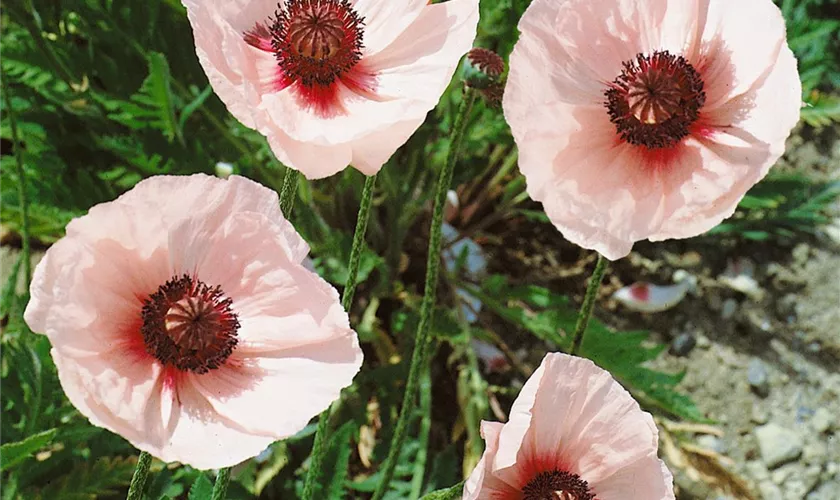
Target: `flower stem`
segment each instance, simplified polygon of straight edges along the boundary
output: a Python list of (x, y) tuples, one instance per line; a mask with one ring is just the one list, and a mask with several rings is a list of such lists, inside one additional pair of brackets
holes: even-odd
[(138, 460), (129, 488), (127, 496), (127, 500), (141, 500), (144, 488), (147, 478), (152, 459), (152, 457), (149, 453), (142, 451), (139, 456)]
[(601, 282), (607, 267), (608, 261), (600, 254), (598, 254), (596, 265), (589, 281), (582, 306), (578, 315), (573, 338), (573, 342), (569, 354), (576, 355), (581, 345), (585, 331), (588, 325)]
[(6, 107), (5, 111), (9, 119), (11, 135), (18, 179), (17, 185), (19, 200), (21, 211), (21, 225), (20, 229), (22, 242), (22, 251), (23, 267), (26, 280), (26, 287), (27, 293), (32, 277), (31, 248), (29, 221), (29, 206), (26, 187), (26, 175), (22, 155), (22, 145), (18, 134), (18, 130), (15, 115), (10, 96), (8, 87), (4, 86), (4, 90), (3, 94), (5, 101)]
[(295, 170), (287, 167), (283, 180), (280, 196), (280, 202), (281, 210), (284, 216), (289, 219), (295, 202), (297, 191), (299, 173)]
[(425, 284), (419, 322), (401, 409), (384, 466), (381, 479), (371, 500), (380, 500), (386, 492), (393, 475), (406, 434), (409, 419), (413, 411), (418, 383), (425, 356), (429, 330), (436, 297), (442, 238), (441, 232), (446, 195), (452, 180), (455, 164), (459, 155), (469, 115), (476, 98), (475, 90), (467, 88), (452, 129), (450, 148), (446, 162), (440, 172), (436, 189), (431, 227)]
[(231, 475), (231, 470), (228, 466), (227, 468), (223, 468), (218, 471), (212, 492), (211, 500), (224, 500), (226, 495)]
[[(348, 274), (342, 298), (342, 306), (349, 314), (352, 304), (354, 294), (357, 283), (357, 277), (373, 198), (373, 191), (376, 181), (376, 175), (366, 178), (362, 193), (361, 199), (348, 267)], [(329, 431), (328, 427), (330, 408), (321, 413), (318, 421), (311, 454), (311, 461), (305, 478), (302, 499), (311, 500), (314, 494), (315, 486), (320, 475), (325, 451), (324, 445)]]

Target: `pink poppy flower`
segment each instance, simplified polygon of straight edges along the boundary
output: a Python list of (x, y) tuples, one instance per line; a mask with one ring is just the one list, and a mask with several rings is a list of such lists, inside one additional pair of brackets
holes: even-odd
[(674, 499), (672, 476), (657, 455), (658, 432), (653, 420), (611, 376), (588, 360), (558, 353), (549, 353), (523, 387), (513, 405), (507, 424), (482, 421), (481, 430), (486, 446), (484, 454), (465, 484), (463, 500), (540, 500), (544, 499), (573, 500), (655, 500)]
[(124, 436), (131, 444), (165, 461), (180, 461), (201, 469), (227, 467), (256, 455), (273, 441), (293, 435), (334, 400), (360, 369), (363, 354), (334, 288), (301, 265), (309, 248), (281, 213), (275, 192), (247, 179), (233, 175), (227, 180), (201, 175), (185, 177), (161, 176), (145, 180), (113, 202), (99, 204), (67, 226), (66, 236), (51, 247), (36, 269), (24, 318), (32, 330), (48, 335), (61, 384), (72, 404), (94, 424)]
[(800, 116), (801, 88), (794, 56), (786, 44), (784, 20), (772, 0), (534, 0), (520, 21), (521, 36), (513, 52), (503, 106), (519, 150), (519, 163), (532, 198), (542, 203), (549, 218), (569, 241), (596, 250), (613, 260), (628, 254), (635, 241), (685, 238), (701, 234), (732, 214), (745, 192), (761, 179), (784, 151), (785, 140)]
[(313, 180), (331, 175), (350, 165), (368, 175), (375, 174), (397, 149), (414, 133), (434, 106), (449, 83), (462, 55), (472, 47), (478, 20), (478, 0), (452, 0), (430, 6), (428, 0), (226, 0), (183, 0), (193, 29), (197, 55), (217, 94), (236, 118), (265, 135), (278, 159)]

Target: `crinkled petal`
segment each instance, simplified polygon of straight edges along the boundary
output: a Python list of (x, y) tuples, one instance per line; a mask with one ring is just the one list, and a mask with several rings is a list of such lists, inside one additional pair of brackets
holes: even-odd
[(530, 437), (537, 456), (554, 457), (557, 462), (569, 464), (572, 470), (591, 483), (597, 483), (643, 457), (656, 453), (658, 442), (658, 432), (650, 414), (643, 412), (630, 394), (613, 379), (611, 375), (588, 360), (559, 354), (548, 354), (545, 359), (546, 369), (532, 409), (532, 423)]
[(241, 213), (230, 217), (219, 226), (201, 220), (184, 224), (172, 233), (172, 247), (196, 249), (173, 255), (172, 267), (177, 274), (185, 273), (198, 275), (204, 282), (219, 285), (232, 302), (232, 309), (237, 315), (241, 326), (238, 333), (241, 343), (236, 350), (248, 349), (260, 351), (318, 343), (332, 338), (337, 330), (349, 331), (349, 319), (341, 306), (338, 294), (334, 288), (290, 255), (287, 241), (300, 238), (291, 226), (283, 228), (259, 213)]
[(259, 3), (251, 1), (225, 2), (189, 0), (183, 0), (193, 32), (196, 54), (214, 90), (233, 116), (242, 122), (245, 126), (253, 128), (254, 124), (250, 107), (243, 88), (243, 73), (241, 56), (244, 43), (242, 33), (246, 30), (238, 31), (219, 13), (219, 8), (224, 5), (237, 6), (243, 8), (247, 5)]
[(257, 455), (275, 440), (274, 436), (257, 433), (219, 414), (208, 400), (194, 385), (189, 376), (178, 376), (176, 382), (169, 384), (163, 383), (159, 385), (160, 393), (146, 408), (146, 419), (156, 432), (149, 434), (157, 439), (133, 444), (140, 449), (148, 452), (166, 462), (181, 462), (202, 470), (230, 467)]
[(590, 482), (591, 489), (596, 492), (598, 500), (671, 500), (675, 498), (672, 475), (663, 462), (654, 453), (644, 457), (621, 469), (602, 480), (595, 482)]
[(328, 118), (308, 109), (302, 109), (298, 98), (291, 89), (263, 94), (260, 106), (274, 123), (293, 140), (324, 146), (346, 143), (359, 139), (379, 142), (381, 133), (393, 125), (414, 118), (418, 127), (428, 111), (434, 107), (451, 79), (460, 58), (473, 44), (478, 17), (478, 6), (476, 0), (451, 0), (445, 3), (427, 6), (407, 29), (382, 52), (361, 61), (364, 71), (375, 75), (374, 98), (361, 96), (337, 82), (345, 112)]
[(463, 500), (490, 500), (499, 495), (510, 495), (519, 493), (514, 488), (494, 476), (492, 466), (498, 445), (499, 434), (504, 426), (503, 423), (482, 421), (480, 430), (485, 442), (485, 450), (480, 460), (473, 471), (467, 479), (464, 486)]
[(730, 99), (748, 91), (756, 81), (761, 79), (772, 70), (781, 50), (785, 45), (785, 24), (779, 8), (769, 0), (747, 0), (735, 1), (707, 1), (708, 9), (704, 14), (705, 26), (701, 37), (699, 59), (692, 62), (703, 77), (707, 107), (713, 108)]
[(62, 239), (49, 249), (45, 258), (37, 268), (31, 288), (32, 296), (25, 313), (25, 319), (33, 331), (47, 335), (53, 345), (60, 345), (64, 350), (78, 353), (94, 353), (119, 347), (132, 348), (143, 344), (140, 333), (142, 304), (149, 294), (154, 292), (161, 283), (170, 277), (166, 251), (161, 249), (146, 257), (133, 250), (124, 248), (118, 241), (110, 239), (86, 242), (79, 235)]
[(630, 251), (634, 242), (647, 237), (658, 229), (664, 214), (663, 187), (658, 169), (647, 166), (648, 160), (638, 155), (636, 149), (617, 140), (614, 127), (603, 108), (598, 106), (574, 106), (558, 102), (533, 109), (529, 118), (534, 123), (524, 130), (514, 130), (514, 136), (520, 146), (519, 166), (526, 178), (529, 196), (542, 203), (549, 218), (567, 239), (585, 248), (595, 249), (611, 260), (622, 257)]
[(510, 58), (511, 71), (506, 91), (506, 114), (517, 114), (527, 117), (528, 108), (549, 102), (563, 101), (571, 103), (588, 105), (602, 103), (606, 83), (614, 80), (622, 71), (622, 62), (635, 58), (636, 54), (662, 50), (680, 53), (690, 49), (697, 30), (697, 1), (669, 2), (665, 0), (639, 0), (623, 2), (612, 0), (534, 0), (520, 21), (519, 29), (522, 34)]
[(389, 46), (395, 38), (414, 22), (428, 4), (428, 0), (402, 0), (398, 1), (366, 0), (355, 0), (353, 6), (359, 16), (364, 17), (364, 33), (363, 38), (364, 54), (374, 54)]
[(363, 356), (355, 333), (348, 328), (333, 328), (325, 340), (304, 345), (252, 354), (244, 350), (237, 350), (225, 366), (218, 370), (202, 375), (191, 375), (192, 383), (210, 403), (217, 412), (251, 432), (270, 435), (278, 439), (294, 435), (306, 426), (310, 419), (324, 410), (339, 397), (341, 389), (350, 385), (361, 366)]
[(146, 353), (122, 349), (103, 350), (96, 354), (76, 355), (64, 353), (62, 348), (54, 347), (51, 352), (63, 391), (74, 406), (95, 425), (117, 433), (136, 445), (153, 438), (147, 431), (145, 408), (149, 402), (159, 399), (160, 378), (162, 370), (159, 364), (150, 362)]
[(760, 81), (754, 89), (731, 100), (718, 107), (705, 112), (703, 119), (708, 127), (706, 136), (686, 141), (685, 148), (686, 154), (676, 159), (662, 178), (666, 184), (666, 214), (662, 227), (649, 236), (654, 241), (666, 239), (691, 237), (711, 229), (733, 213), (744, 194), (765, 175), (783, 153), (786, 139), (799, 119), (801, 87), (796, 69), (796, 61), (791, 51), (785, 46), (780, 52), (772, 72)]
[(258, 119), (257, 124), (258, 130), (265, 135), (273, 152), (281, 163), (300, 172), (308, 179), (312, 180), (325, 178), (341, 171), (351, 163), (353, 156), (352, 146), (348, 143), (343, 143), (332, 145), (322, 145), (294, 140), (272, 121), (264, 112)]

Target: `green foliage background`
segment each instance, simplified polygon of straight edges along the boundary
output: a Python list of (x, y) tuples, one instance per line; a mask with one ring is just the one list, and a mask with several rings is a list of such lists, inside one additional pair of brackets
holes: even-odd
[[(6, 0), (2, 12), (2, 57), (3, 101), (0, 215), (8, 234), (18, 233), (21, 213), (13, 151), (23, 156), (33, 239), (41, 248), (61, 238), (66, 223), (99, 202), (111, 200), (145, 177), (161, 174), (213, 173), (217, 162), (231, 163), (237, 172), (278, 190), (285, 168), (276, 162), (262, 137), (233, 120), (211, 89), (195, 55), (186, 11), (177, 0)], [(361, 274), (362, 285), (352, 317), (363, 342), (373, 354), (334, 417), (329, 459), (338, 473), (324, 481), (325, 497), (358, 497), (373, 490), (399, 406), (423, 282), (413, 262), (425, 259), (411, 234), (426, 227), (428, 197), (448, 146), (447, 134), (462, 92), (457, 78), (423, 126), (381, 171)], [(30, 333), (21, 319), (27, 296), (16, 288), (23, 266), (6, 258), (3, 263), (13, 271), (0, 296), (4, 326), (2, 338), (2, 499), (28, 498), (61, 499), (117, 498), (125, 494), (137, 452), (121, 438), (91, 425), (70, 405), (60, 389), (46, 338)], [(488, 393), (511, 402), (516, 393), (510, 387), (492, 384), (483, 374), (468, 341), (473, 338), (492, 339), (493, 333), (465, 322), (448, 293), (434, 324), (438, 353), (426, 370), (409, 443), (405, 446), (389, 498), (411, 498), (458, 483), (480, 457), (483, 445), (477, 431), (480, 418), (491, 418)], [(840, 54), (838, 2), (829, 0), (781, 0), (791, 46), (797, 55), (804, 88), (803, 120), (811, 127), (836, 127), (840, 116)], [(515, 170), (516, 150), (500, 111), (484, 105), (474, 108), (455, 182), (481, 193), (493, 211), (490, 222), (526, 217), (541, 220), (524, 193), (524, 181)], [(338, 287), (344, 283), (362, 176), (351, 170), (331, 178), (302, 184), (292, 222), (310, 243), (318, 272)], [(568, 300), (545, 287), (519, 284), (501, 275), (473, 284), (459, 272), (448, 274), (446, 286), (467, 286), (491, 312), (507, 324), (511, 337), (542, 350), (566, 348), (574, 311)], [(737, 217), (716, 229), (717, 236), (759, 239), (786, 238), (812, 230), (823, 221), (822, 209), (838, 195), (838, 185), (816, 185), (801, 176), (769, 178), (746, 197)], [(609, 370), (652, 410), (692, 420), (704, 420), (690, 399), (674, 390), (682, 375), (655, 372), (642, 366), (661, 352), (662, 346), (647, 347), (647, 332), (615, 333), (595, 320), (588, 333), (583, 352)], [(313, 425), (236, 470), (228, 498), (292, 498), (299, 492), (314, 429)], [(517, 38), (515, 23), (527, 6), (528, 0), (482, 0), (478, 44), (507, 57)], [(212, 474), (156, 463), (146, 498), (206, 498)], [(9, 110), (16, 116), (19, 138), (12, 138)], [(449, 395), (438, 408), (432, 394)]]

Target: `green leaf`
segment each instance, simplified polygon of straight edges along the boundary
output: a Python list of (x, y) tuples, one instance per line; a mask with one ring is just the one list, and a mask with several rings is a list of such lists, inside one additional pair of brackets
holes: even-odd
[(313, 494), (313, 498), (336, 499), (343, 498), (344, 486), (348, 476), (349, 461), (352, 451), (350, 440), (356, 429), (356, 423), (351, 421), (341, 426), (331, 437), (326, 449), (321, 470), (325, 473), (327, 477), (321, 477), (317, 483)]
[[(675, 391), (674, 387), (681, 381), (683, 374), (669, 374), (646, 368), (643, 364), (657, 357), (666, 347), (661, 344), (647, 345), (648, 332), (642, 331), (626, 332), (613, 332), (597, 319), (592, 317), (581, 345), (580, 355), (592, 360), (602, 368), (608, 371), (638, 398), (669, 414), (695, 421), (707, 421), (690, 398)], [(506, 277), (497, 275), (487, 278), (481, 290), (461, 283), (468, 291), (481, 299), (485, 306), (509, 321), (521, 327), (538, 338), (550, 342), (562, 350), (570, 346), (569, 332), (573, 331), (578, 313), (570, 307), (567, 298), (556, 294), (545, 288), (536, 286), (512, 286), (507, 283)]]
[(801, 111), (801, 119), (813, 127), (818, 128), (831, 125), (833, 123), (840, 122), (840, 96), (824, 94), (817, 94), (812, 98), (807, 100), (806, 105)]
[(205, 101), (213, 92), (212, 86), (207, 85), (207, 87), (182, 109), (179, 124), (179, 130), (183, 131), (185, 125), (190, 116), (203, 105)]
[(206, 500), (211, 497), (213, 486), (212, 482), (202, 472), (196, 479), (190, 489), (188, 497), (188, 500)]
[(93, 461), (81, 462), (74, 466), (68, 474), (52, 480), (35, 495), (27, 497), (48, 500), (56, 499), (69, 500), (90, 500), (104, 496), (115, 495), (130, 482), (136, 463), (136, 459), (122, 458), (101, 457)]
[(463, 481), (451, 487), (438, 490), (429, 493), (420, 498), (422, 500), (455, 500), (461, 498), (464, 487), (464, 483)]
[(182, 129), (176, 117), (174, 97), (171, 88), (171, 78), (168, 64), (164, 54), (151, 51), (148, 55), (149, 74), (136, 94), (132, 95), (129, 101), (117, 101), (98, 94), (94, 94), (110, 112), (107, 117), (137, 131), (149, 127), (160, 130), (169, 141), (176, 138), (183, 143)]
[(57, 429), (51, 429), (30, 436), (21, 441), (10, 443), (0, 446), (0, 471), (5, 471), (15, 466), (24, 461), (38, 451), (52, 442), (58, 432)]

